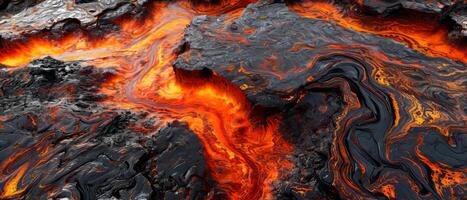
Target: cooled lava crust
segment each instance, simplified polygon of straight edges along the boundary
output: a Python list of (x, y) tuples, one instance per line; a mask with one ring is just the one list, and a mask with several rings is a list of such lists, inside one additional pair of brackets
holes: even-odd
[[(439, 17), (440, 24), (453, 19), (449, 32), (457, 35), (445, 44), (457, 51), (446, 57), (434, 47), (414, 48), (417, 41), (401, 41), (393, 34), (356, 30), (354, 25), (302, 14), (307, 9), (299, 9), (302, 1), (200, 1), (192, 2), (100, 1), (20, 1), (15, 4), (0, 0), (1, 19), (0, 76), (0, 199), (308, 199), (465, 199), (467, 186), (467, 59), (464, 45), (466, 20), (465, 1), (339, 1), (334, 4), (323, 1), (316, 5), (340, 5), (342, 9), (368, 9), (362, 13), (383, 21), (386, 16), (411, 10)], [(80, 32), (79, 39), (92, 41), (78, 47), (69, 45), (74, 32)], [(128, 23), (131, 16), (146, 23)], [(54, 11), (55, 17), (42, 14), (42, 10)], [(49, 45), (49, 41), (58, 41), (59, 46)], [(108, 40), (120, 36), (125, 41)], [(49, 53), (68, 61), (51, 58)], [(69, 39), (60, 40), (61, 33)], [(32, 51), (40, 47), (46, 50)]]
[[(205, 196), (207, 181), (209, 176), (205, 173), (205, 164), (201, 145), (198, 139), (183, 123), (173, 122), (158, 130), (153, 137), (143, 136), (136, 127), (143, 127), (150, 130), (155, 120), (147, 117), (147, 113), (136, 113), (126, 110), (113, 110), (100, 107), (96, 102), (101, 96), (95, 93), (100, 82), (112, 76), (112, 70), (99, 70), (89, 66), (83, 66), (76, 62), (66, 63), (49, 58), (34, 61), (24, 68), (7, 73), (0, 73), (2, 89), (2, 122), (0, 129), (2, 150), (1, 157), (5, 158), (1, 168), (3, 172), (14, 172), (23, 177), (18, 187), (25, 187), (29, 185), (27, 192), (20, 198), (31, 199), (63, 198), (94, 199), (98, 198), (139, 199), (182, 198), (189, 197), (194, 199)], [(3, 185), (6, 186), (16, 178), (12, 178)], [(176, 188), (177, 194), (172, 192)], [(3, 190), (3, 194), (9, 191)]]
[[(328, 188), (332, 182), (330, 176), (334, 176), (334, 184), (339, 185), (343, 197), (350, 198), (356, 194), (369, 198), (374, 197), (390, 181), (396, 181), (395, 190), (399, 197), (417, 199), (422, 191), (424, 198), (445, 198), (462, 195), (466, 182), (451, 185), (444, 192), (440, 183), (434, 183), (423, 178), (434, 175), (429, 166), (433, 161), (425, 163), (426, 156), (455, 168), (465, 169), (466, 153), (460, 146), (451, 146), (436, 126), (444, 126), (456, 144), (462, 144), (465, 139), (464, 122), (466, 98), (463, 92), (450, 90), (441, 83), (448, 81), (465, 83), (465, 73), (457, 74), (459, 70), (465, 69), (465, 64), (445, 59), (427, 57), (387, 38), (355, 32), (322, 20), (313, 20), (297, 16), (283, 4), (267, 4), (256, 6), (250, 5), (237, 20), (229, 23), (222, 18), (197, 17), (188, 28), (184, 38), (183, 51), (174, 65), (176, 73), (182, 77), (195, 75), (206, 76), (222, 76), (243, 90), (250, 101), (261, 110), (276, 110), (284, 114), (283, 135), (297, 147), (299, 170), (290, 177), (304, 184), (314, 184), (309, 188)], [(445, 115), (444, 125), (416, 126), (412, 123), (426, 124), (435, 117), (432, 112), (425, 110), (425, 106), (437, 109), (436, 115)], [(425, 186), (440, 184), (440, 188), (421, 187), (419, 191), (409, 189), (414, 183)], [(465, 178), (464, 171), (447, 179)], [(422, 112), (410, 113), (414, 106), (420, 106)], [(383, 81), (380, 73), (393, 78)], [(306, 198), (318, 198), (308, 191)], [(423, 119), (417, 123), (417, 114)], [(353, 185), (363, 189), (354, 190)]]

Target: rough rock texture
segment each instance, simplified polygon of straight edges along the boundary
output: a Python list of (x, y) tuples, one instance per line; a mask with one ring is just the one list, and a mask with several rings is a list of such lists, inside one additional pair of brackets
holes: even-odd
[(37, 60), (32, 62), (26, 67), (15, 70), (7, 70), (6, 68), (0, 72), (0, 95), (2, 99), (0, 102), (0, 112), (5, 113), (14, 113), (20, 108), (25, 109), (31, 106), (38, 106), (44, 102), (59, 101), (63, 99), (68, 101), (72, 101), (76, 105), (85, 108), (89, 107), (90, 103), (103, 97), (95, 94), (98, 89), (98, 83), (111, 77), (114, 72), (112, 69), (98, 69), (88, 66), (82, 66), (77, 62), (72, 62), (66, 63), (47, 57), (41, 60)]
[[(249, 6), (238, 19), (202, 16), (195, 19), (187, 30), (181, 50), (174, 67), (177, 77), (181, 74), (192, 76), (221, 76), (241, 88), (255, 107), (253, 115), (280, 114), (280, 133), (292, 144), (295, 151), (290, 158), (294, 163), (294, 169), (273, 184), (274, 195), (279, 199), (455, 199), (464, 195), (466, 186), (467, 152), (466, 114), (466, 64), (442, 58), (428, 57), (390, 39), (345, 29), (330, 22), (299, 17), (282, 4), (261, 3)], [(96, 94), (100, 83), (113, 76), (113, 70), (82, 66), (79, 62), (62, 62), (48, 58), (35, 61), (21, 69), (0, 69), (0, 156), (1, 188), (14, 188), (19, 194), (8, 194), (9, 198), (25, 198), (116, 199), (202, 199), (209, 195), (212, 185), (199, 139), (182, 123), (174, 122), (160, 129), (148, 113), (105, 108), (99, 101), (103, 97)]]
[[(213, 70), (244, 90), (249, 98), (254, 104), (267, 107), (273, 107), (284, 106), (297, 100), (298, 90), (307, 83), (313, 81), (313, 75), (320, 67), (313, 67), (316, 56), (333, 52), (345, 47), (366, 47), (375, 52), (380, 52), (392, 58), (399, 60), (405, 60), (410, 58), (424, 56), (390, 39), (368, 34), (359, 33), (352, 30), (337, 26), (330, 22), (303, 18), (288, 10), (284, 4), (273, 4), (266, 6), (258, 7), (250, 5), (241, 17), (230, 24), (225, 24), (223, 18), (201, 16), (194, 19), (192, 24), (188, 28), (185, 35), (185, 52), (179, 56), (175, 64), (175, 69), (190, 70), (201, 70), (205, 68)], [(448, 62), (444, 59), (429, 59), (420, 59), (421, 65), (434, 66)]]
[[(222, 76), (243, 90), (252, 104), (261, 110), (275, 110), (283, 115), (282, 134), (294, 145), (296, 153), (293, 157), (296, 168), (280, 182), (275, 184), (276, 195), (282, 199), (320, 199), (351, 198), (362, 199), (392, 197), (406, 199), (424, 199), (453, 198), (462, 194), (464, 184), (443, 184), (444, 178), (454, 180), (453, 174), (462, 174), (466, 168), (465, 161), (465, 131), (458, 130), (459, 124), (465, 125), (465, 105), (467, 97), (458, 83), (463, 83), (465, 64), (442, 58), (428, 57), (390, 39), (358, 32), (337, 26), (331, 22), (300, 17), (290, 11), (284, 4), (264, 3), (249, 6), (240, 17), (234, 19), (202, 16), (195, 18), (187, 29), (180, 53), (174, 65), (177, 74), (197, 74), (201, 76)], [(447, 135), (456, 146), (440, 139), (442, 134)], [(427, 147), (438, 141), (440, 149)], [(446, 127), (444, 134), (437, 127)], [(450, 163), (444, 166), (432, 163)], [(450, 155), (448, 159), (439, 155)], [(451, 86), (445, 82), (457, 83)], [(431, 155), (428, 160), (424, 155)], [(424, 135), (425, 130), (431, 133)], [(434, 175), (429, 171), (436, 171)]]
[[(329, 175), (326, 165), (330, 156), (329, 151), (332, 140), (332, 133), (335, 129), (334, 122), (338, 113), (342, 112), (343, 102), (337, 90), (317, 90), (309, 88), (301, 97), (294, 106), (286, 111), (283, 115), (284, 121), (281, 129), (286, 139), (295, 145), (296, 153), (292, 156), (296, 166), (292, 172), (284, 179), (284, 183), (278, 187), (276, 193), (279, 199), (338, 199), (338, 192), (332, 187), (332, 180)], [(303, 187), (309, 190), (299, 195), (303, 191)]]
[(150, 170), (149, 176), (153, 178), (153, 183), (156, 199), (203, 199), (206, 195), (208, 191), (206, 177), (210, 176), (206, 173), (206, 169), (202, 146), (197, 136), (187, 129), (186, 125), (176, 122), (171, 127), (161, 130), (150, 142), (145, 144), (150, 148), (151, 155), (155, 155), (155, 159), (149, 160), (149, 166), (156, 166)]
[(0, 18), (0, 37), (9, 39), (18, 37), (25, 34), (30, 34), (47, 29), (62, 29), (66, 26), (70, 26), (76, 24), (81, 27), (91, 28), (96, 25), (97, 21), (100, 20), (112, 19), (119, 16), (133, 12), (137, 12), (146, 1), (112, 0), (103, 0), (76, 2), (73, 0), (45, 0), (33, 6), (11, 16), (4, 16)]
[(361, 1), (355, 1), (362, 6), (370, 10), (380, 14), (389, 14), (404, 9), (418, 12), (423, 13), (429, 13), (437, 15), (453, 21), (455, 24), (451, 33), (451, 37), (455, 39), (462, 38), (467, 38), (467, 2), (463, 0), (395, 0), (363, 0)]
[(465, 4), (459, 4), (453, 7), (449, 13), (449, 17), (456, 23), (456, 26), (452, 29), (455, 29), (450, 33), (453, 38), (462, 38), (466, 39), (467, 37), (467, 3), (463, 3)]
[[(11, 174), (11, 178), (4, 178), (0, 185), (4, 188), (16, 176), (22, 177), (23, 182), (18, 184), (18, 189), (25, 190), (21, 198), (34, 198), (107, 199), (149, 199), (172, 198), (181, 199), (187, 197), (194, 199), (203, 198), (209, 190), (208, 185), (209, 174), (205, 174), (205, 161), (203, 155), (203, 148), (197, 137), (183, 123), (175, 122), (158, 130), (153, 125), (154, 119), (148, 117), (147, 113), (138, 113), (122, 110), (112, 110), (101, 106), (95, 101), (103, 98), (95, 94), (99, 84), (112, 76), (112, 70), (81, 66), (78, 62), (65, 63), (49, 58), (34, 61), (24, 68), (13, 70), (1, 69), (0, 74), (0, 160), (5, 161), (0, 170), (4, 174)], [(1, 194), (0, 198), (5, 198), (5, 194)]]
[(367, 7), (379, 13), (385, 13), (397, 10), (403, 8), (407, 9), (412, 10), (429, 13), (440, 13), (444, 10), (458, 3), (462, 3), (462, 0), (453, 0), (455, 1), (449, 0), (412, 0), (363, 0), (359, 1), (362, 5)]
[(40, 0), (0, 0), (0, 16), (15, 14), (27, 8), (35, 5), (40, 2), (42, 1)]

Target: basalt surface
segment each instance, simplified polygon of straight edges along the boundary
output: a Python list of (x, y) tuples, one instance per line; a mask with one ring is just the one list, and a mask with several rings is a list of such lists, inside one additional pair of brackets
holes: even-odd
[[(467, 97), (463, 91), (466, 76), (464, 63), (442, 58), (428, 57), (388, 38), (356, 32), (323, 20), (299, 17), (283, 4), (264, 3), (250, 6), (236, 19), (202, 16), (195, 18), (186, 31), (180, 54), (174, 66), (177, 74), (194, 74), (199, 77), (222, 76), (241, 89), (258, 110), (274, 110), (283, 114), (282, 134), (295, 145), (295, 171), (278, 185), (276, 192), (282, 198), (350, 198), (356, 196), (363, 198), (376, 198), (391, 195), (395, 198), (424, 199), (455, 198), (463, 195), (465, 184), (465, 130), (465, 105)], [(446, 81), (456, 83), (450, 86), (442, 83)]]
[(412, 0), (374, 0), (376, 1), (370, 0), (361, 0), (363, 1), (358, 1), (358, 3), (380, 13), (396, 11), (402, 8), (413, 10), (421, 12), (432, 13), (441, 13), (447, 10), (457, 4), (463, 3), (463, 1), (461, 0), (450, 1), (446, 0), (432, 0), (428, 1)]
[(395, 13), (402, 11), (424, 13), (428, 14), (432, 14), (433, 18), (438, 17), (445, 20), (445, 23), (453, 23), (451, 35), (452, 39), (461, 39), (465, 40), (467, 36), (467, 15), (466, 11), (467, 5), (465, 1), (461, 0), (456, 0), (452, 1), (446, 0), (432, 0), (428, 1), (412, 0), (364, 0), (360, 1), (348, 1), (353, 4), (355, 3), (367, 10), (380, 14), (385, 15), (398, 15)]
[[(6, 13), (0, 21), (0, 34), (3, 39), (22, 38), (37, 32), (57, 32), (59, 36), (68, 30), (96, 31), (109, 42), (75, 46), (59, 49), (67, 40), (49, 44), (47, 38), (29, 48), (27, 38), (19, 45), (3, 45), (0, 54), (11, 61), (0, 68), (0, 199), (68, 198), (75, 199), (463, 199), (467, 181), (466, 64), (461, 56), (456, 60), (429, 53), (440, 49), (423, 46), (417, 49), (418, 38), (402, 31), (369, 31), (355, 24), (351, 17), (334, 13), (328, 18), (321, 16), (343, 1), (315, 5), (316, 12), (302, 16), (306, 9), (296, 13), (289, 6), (300, 1), (261, 1), (242, 7), (250, 2), (239, 1), (219, 8), (214, 6), (222, 1), (214, 0), (200, 7), (170, 1), (149, 5), (142, 1), (20, 1), (15, 4), (0, 0), (1, 7)], [(380, 13), (395, 15), (401, 9), (446, 16), (465, 26), (464, 4), (460, 1), (360, 1), (359, 5)], [(120, 23), (128, 29), (119, 29), (119, 22), (112, 20), (125, 15), (147, 23)], [(86, 60), (65, 62), (48, 57), (33, 60), (47, 54), (52, 48), (55, 55), (72, 60)], [(148, 8), (161, 10), (152, 12), (156, 17), (141, 11)], [(32, 48), (44, 47), (36, 55)], [(31, 54), (21, 54), (24, 49), (32, 50)], [(117, 46), (112, 39), (121, 36)], [(105, 35), (108, 30), (115, 30), (114, 34)]]
[[(0, 17), (0, 37), (8, 39), (16, 39), (20, 38), (24, 35), (37, 33), (46, 30), (51, 30), (58, 32), (76, 31), (78, 29), (91, 29), (100, 27), (96, 30), (100, 30), (107, 25), (109, 20), (113, 19), (126, 14), (130, 14), (136, 17), (137, 15), (142, 13), (144, 1), (112, 0), (80, 1), (70, 0), (46, 0), (42, 1), (38, 1), (33, 4), (29, 4), (25, 0), (23, 4), (13, 5), (11, 9), (21, 11), (10, 14), (5, 11), (4, 15)], [(13, 9), (16, 5), (17, 9)], [(26, 8), (21, 8), (22, 5)]]
[[(155, 119), (147, 117), (147, 113), (105, 108), (96, 102), (104, 96), (96, 94), (96, 89), (102, 81), (112, 76), (112, 69), (96, 69), (90, 66), (84, 66), (77, 62), (63, 62), (48, 58), (34, 61), (26, 67), (8, 72), (0, 71), (0, 106), (2, 114), (0, 129), (0, 158), (3, 162), (1, 168), (2, 177), (10, 176), (9, 180), (2, 183), (4, 189), (1, 198), (43, 198), (98, 199), (179, 199), (186, 198), (199, 199), (205, 197), (209, 189), (209, 176), (206, 171), (202, 145), (198, 139), (185, 124), (176, 121), (156, 130), (154, 127)], [(15, 188), (24, 188), (19, 196), (8, 192), (15, 192)], [(23, 181), (19, 182), (16, 177), (22, 177)]]

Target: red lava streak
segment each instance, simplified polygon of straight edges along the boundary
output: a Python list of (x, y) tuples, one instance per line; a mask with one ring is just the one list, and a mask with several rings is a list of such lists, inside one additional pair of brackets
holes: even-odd
[[(19, 68), (36, 59), (50, 56), (63, 61), (79, 61), (100, 68), (113, 67), (117, 72), (97, 89), (107, 97), (102, 102), (107, 107), (149, 112), (151, 116), (157, 119), (157, 127), (175, 121), (186, 122), (202, 143), (209, 174), (214, 180), (217, 191), (225, 192), (225, 199), (273, 199), (274, 182), (284, 177), (294, 169), (294, 164), (289, 157), (294, 154), (294, 146), (281, 134), (282, 112), (258, 117), (257, 110), (243, 92), (247, 84), (238, 87), (214, 71), (186, 71), (172, 67), (180, 50), (186, 28), (197, 15), (223, 15), (226, 24), (239, 18), (246, 6), (256, 0), (221, 1), (217, 4), (193, 4), (187, 1), (159, 2), (151, 4), (151, 13), (143, 19), (119, 19), (115, 21), (120, 27), (119, 31), (105, 34), (100, 38), (93, 38), (83, 33), (68, 34), (59, 39), (47, 39), (41, 35), (35, 35), (21, 41), (6, 42), (0, 50), (0, 64), (10, 68)], [(404, 137), (417, 141), (414, 147), (418, 159), (432, 170), (431, 177), (424, 177), (434, 184), (438, 197), (452, 199), (457, 184), (466, 184), (466, 171), (446, 167), (443, 163), (434, 161), (424, 154), (424, 136), (414, 133), (429, 131), (414, 129), (422, 125), (429, 125), (447, 136), (449, 127), (443, 127), (441, 121), (447, 118), (438, 105), (422, 102), (416, 94), (410, 94), (412, 82), (399, 71), (384, 65), (405, 63), (398, 60), (392, 60), (383, 53), (372, 52), (362, 58), (372, 57), (370, 77), (364, 71), (360, 82), (367, 84), (361, 89), (383, 101), (393, 109), (385, 115), (394, 120), (385, 130), (375, 130), (388, 135), (381, 136), (387, 144), (386, 155), (379, 155), (386, 158), (385, 164), (402, 162), (407, 166), (416, 166), (406, 154), (391, 154), (397, 146), (388, 147), (393, 144), (409, 149), (402, 141)], [(355, 131), (350, 127), (362, 124), (380, 117), (363, 112), (368, 110), (359, 99), (367, 96), (354, 91), (357, 86), (349, 84), (342, 76), (321, 83), (321, 88), (338, 88), (342, 93), (345, 108), (338, 114), (333, 135), (328, 164), (333, 177), (332, 184), (343, 198), (359, 194), (358, 199), (373, 198), (367, 193), (377, 193), (389, 199), (396, 199), (398, 194), (395, 185), (400, 182), (416, 189), (422, 188), (406, 177), (389, 170), (375, 180), (365, 179), (365, 191), (351, 179), (358, 176), (367, 176), (372, 170), (350, 155), (366, 156), (348, 150), (347, 140), (351, 140), (359, 147), (360, 141), (343, 133)], [(343, 14), (338, 7), (330, 3), (318, 1), (305, 1), (288, 6), (291, 10), (304, 17), (334, 22), (339, 26), (361, 32), (393, 39), (424, 55), (432, 57), (443, 57), (462, 62), (467, 62), (466, 50), (449, 42), (447, 38), (447, 30), (434, 23), (416, 19), (402, 20)], [(33, 185), (35, 177), (27, 175), (31, 167), (48, 159), (48, 146), (40, 146), (48, 141), (45, 133), (42, 141), (25, 149), (18, 148), (17, 153), (0, 164), (0, 199), (18, 198), (31, 186), (24, 181), (30, 178)], [(283, 74), (300, 74), (302, 69), (282, 70), (280, 63), (281, 55), (271, 55), (260, 68), (281, 81), (287, 78)], [(379, 87), (396, 91), (402, 91), (400, 97), (393, 94), (385, 95), (371, 89), (370, 79), (375, 81)], [(458, 82), (437, 83), (452, 91), (461, 91), (466, 88)], [(218, 40), (232, 41), (248, 45), (248, 39), (233, 35)], [(319, 70), (314, 66), (320, 55), (310, 59), (310, 70)], [(25, 160), (24, 154), (34, 154), (37, 163)], [(341, 49), (344, 55), (349, 46), (333, 45), (329, 48)], [(237, 71), (248, 76), (251, 72), (240, 66)], [(323, 105), (316, 112), (326, 113), (329, 108)], [(415, 69), (424, 69), (422, 65), (406, 64)], [(245, 28), (243, 32), (254, 34), (257, 30)], [(302, 46), (298, 45), (289, 51), (302, 51)], [(342, 65), (353, 63), (356, 59), (346, 59)], [(30, 117), (31, 126), (37, 126), (35, 118)], [(410, 103), (401, 104), (395, 98), (403, 99)], [(309, 75), (307, 84), (313, 82), (315, 77)], [(407, 110), (407, 116), (403, 118), (400, 110)], [(62, 117), (51, 111), (52, 118)], [(323, 69), (336, 63), (319, 66)], [(210, 198), (219, 198), (212, 193)], [(304, 100), (302, 95), (297, 102)], [(312, 189), (303, 187), (303, 191)], [(294, 100), (293, 96), (286, 100)]]
[[(48, 55), (64, 60), (86, 60), (91, 64), (104, 67), (113, 66), (121, 73), (103, 86), (102, 92), (111, 96), (105, 101), (120, 108), (141, 108), (152, 111), (154, 115), (168, 122), (175, 120), (185, 121), (201, 140), (204, 146), (205, 154), (211, 174), (218, 184), (219, 188), (227, 193), (230, 199), (258, 199), (271, 198), (271, 183), (280, 177), (281, 170), (289, 170), (293, 166), (285, 157), (293, 150), (281, 137), (278, 131), (279, 120), (275, 115), (256, 123), (250, 120), (251, 107), (241, 91), (221, 78), (212, 77), (211, 80), (200, 80), (193, 87), (176, 80), (172, 65), (175, 58), (174, 50), (181, 40), (185, 29), (195, 15), (229, 13), (238, 14), (249, 1), (223, 3), (225, 4), (215, 6), (193, 6), (189, 2), (169, 3), (154, 3), (152, 16), (142, 22), (127, 20), (121, 22), (121, 32), (107, 35), (103, 39), (91, 40), (82, 35), (70, 35), (59, 41), (51, 41), (39, 38), (30, 38), (27, 43), (12, 44), (13, 48), (6, 54), (2, 54), (0, 62), (8, 66), (18, 66), (29, 62), (33, 59)], [(16, 186), (27, 168), (27, 165), (13, 177), (9, 179), (3, 189), (5, 198), (22, 193), (22, 189)]]
[(340, 26), (352, 29), (361, 32), (371, 33), (385, 37), (392, 38), (409, 46), (410, 47), (427, 55), (437, 57), (444, 57), (467, 62), (467, 57), (466, 48), (455, 44), (449, 41), (447, 28), (439, 23), (439, 17), (430, 15), (424, 15), (416, 13), (411, 15), (391, 17), (387, 18), (362, 15), (351, 11), (347, 12), (343, 12), (341, 8), (331, 3), (323, 1), (305, 1), (302, 3), (295, 4), (289, 7), (301, 16), (335, 22)]

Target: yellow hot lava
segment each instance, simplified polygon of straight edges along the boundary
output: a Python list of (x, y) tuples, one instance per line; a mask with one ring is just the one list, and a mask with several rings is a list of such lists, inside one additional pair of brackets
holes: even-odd
[[(154, 115), (168, 122), (175, 120), (186, 121), (203, 143), (210, 174), (215, 180), (219, 189), (225, 192), (227, 197), (233, 199), (260, 199), (271, 198), (271, 183), (280, 177), (280, 171), (290, 169), (293, 165), (285, 158), (291, 151), (291, 146), (282, 139), (278, 131), (278, 118), (274, 116), (254, 122), (250, 118), (251, 107), (241, 91), (219, 77), (208, 80), (201, 80), (195, 87), (181, 83), (177, 79), (172, 68), (175, 57), (174, 51), (181, 41), (185, 28), (196, 14), (210, 14), (232, 13), (232, 17), (236, 17), (243, 7), (252, 1), (229, 1), (217, 6), (194, 6), (187, 2), (167, 3), (155, 3), (152, 16), (142, 22), (127, 20), (120, 21), (121, 32), (108, 34), (99, 39), (91, 39), (82, 33), (69, 35), (60, 40), (48, 40), (33, 36), (28, 42), (12, 44), (9, 51), (0, 56), (0, 63), (12, 67), (24, 65), (34, 59), (49, 55), (62, 60), (81, 60), (98, 67), (114, 66), (120, 72), (110, 82), (104, 83), (101, 92), (110, 96), (106, 101), (109, 105), (121, 108), (142, 109), (153, 111)], [(3, 189), (13, 195), (23, 192), (18, 190), (12, 191), (17, 182), (9, 181)], [(20, 171), (13, 181), (23, 177), (24, 171)]]

